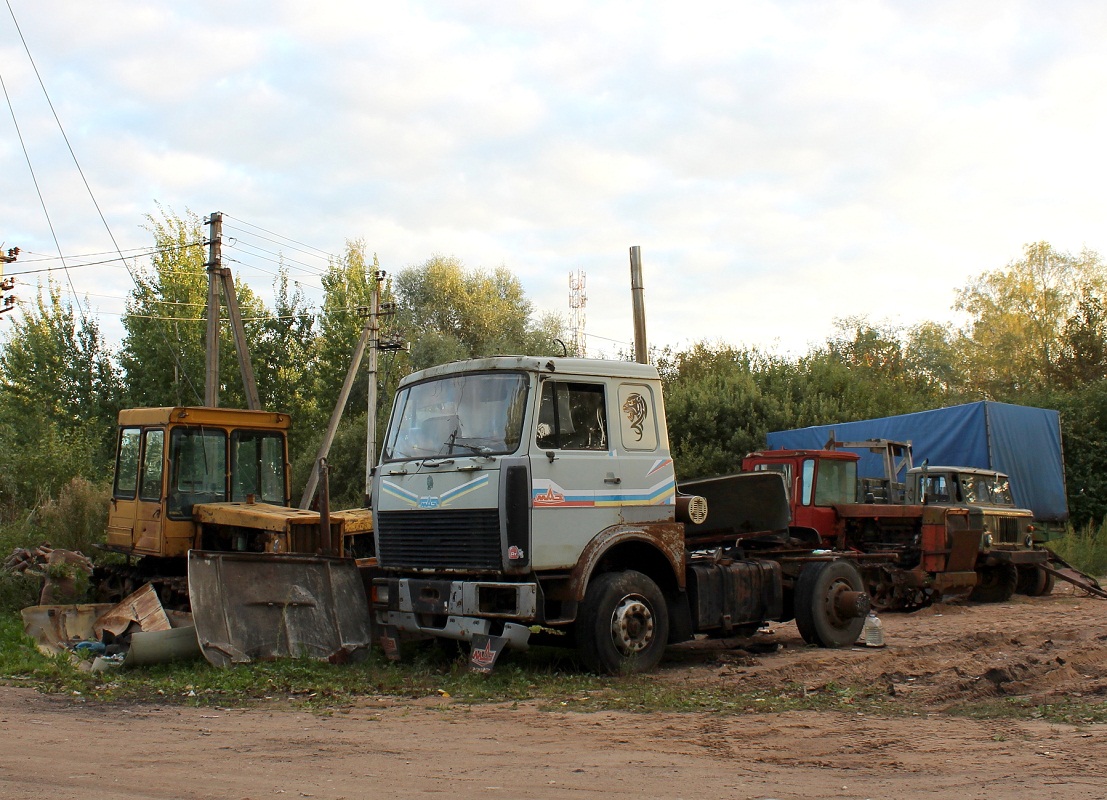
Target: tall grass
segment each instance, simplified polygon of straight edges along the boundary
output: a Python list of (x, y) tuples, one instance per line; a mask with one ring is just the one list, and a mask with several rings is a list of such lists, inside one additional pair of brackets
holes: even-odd
[[(105, 541), (110, 488), (107, 484), (97, 485), (77, 476), (62, 488), (57, 498), (47, 500), (37, 507), (0, 525), (0, 562), (18, 548), (30, 548), (46, 542), (55, 548), (79, 551), (94, 559), (100, 554), (95, 545)], [(41, 578), (19, 574), (0, 573), (0, 611), (15, 610), (37, 603), (42, 584)]]
[(1048, 546), (1063, 559), (1079, 570), (1095, 577), (1107, 576), (1107, 520), (1097, 526), (1093, 523), (1089, 523), (1079, 528), (1074, 529), (1070, 527), (1063, 536), (1049, 542)]

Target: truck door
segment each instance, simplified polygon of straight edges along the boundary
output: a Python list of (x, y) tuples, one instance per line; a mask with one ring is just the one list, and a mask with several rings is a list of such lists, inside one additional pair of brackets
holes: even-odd
[[(675, 490), (671, 462), (657, 457), (661, 441), (654, 413), (654, 397), (647, 386), (637, 384), (614, 388), (603, 382), (584, 379), (546, 380), (542, 383), (532, 462), (532, 490), (535, 545), (541, 536), (542, 547), (535, 546), (536, 568), (566, 568), (576, 564), (585, 544), (601, 530), (623, 522), (642, 522), (643, 507), (665, 505), (653, 514), (671, 517)], [(631, 413), (624, 426), (616, 421), (624, 403)], [(630, 460), (624, 444), (624, 427), (635, 449)]]

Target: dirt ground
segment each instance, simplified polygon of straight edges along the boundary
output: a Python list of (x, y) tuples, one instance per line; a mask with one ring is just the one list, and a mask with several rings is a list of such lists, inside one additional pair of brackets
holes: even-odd
[(1018, 598), (1000, 605), (941, 604), (914, 614), (885, 614), (886, 648), (831, 651), (805, 648), (792, 624), (753, 639), (673, 647), (653, 679), (679, 686), (713, 685), (772, 694), (800, 685), (812, 692), (828, 691), (828, 684), (872, 684), (917, 713), (876, 715), (849, 711), (722, 714), (547, 711), (534, 704), (469, 706), (444, 697), (416, 702), (371, 696), (352, 707), (325, 714), (279, 709), (201, 709), (164, 705), (105, 705), (0, 686), (0, 798), (266, 798), (469, 797), (496, 798), (886, 798), (1093, 799), (1107, 798), (1107, 724), (971, 719), (943, 713), (954, 702), (1001, 697), (1103, 701), (1107, 690), (1107, 602), (1059, 590), (1052, 598)]

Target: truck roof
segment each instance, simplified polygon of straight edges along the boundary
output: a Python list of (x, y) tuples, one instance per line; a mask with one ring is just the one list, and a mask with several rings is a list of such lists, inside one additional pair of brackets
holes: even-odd
[(203, 424), (217, 426), (250, 427), (287, 430), (292, 423), (288, 414), (265, 411), (229, 408), (185, 407), (171, 407), (135, 408), (120, 410), (118, 417), (118, 425), (165, 425), (171, 423), (180, 423)]
[(782, 460), (807, 457), (832, 459), (848, 461), (859, 461), (860, 457), (857, 453), (841, 450), (806, 449), (780, 449), (776, 450), (765, 450), (748, 453), (744, 459), (777, 459)]
[[(946, 472), (953, 472), (961, 474), (976, 475), (981, 475), (990, 477), (999, 476), (1003, 478), (1009, 477), (1001, 471), (996, 470), (972, 467), (954, 466), (928, 466), (924, 469), (929, 473)], [(913, 467), (908, 474), (918, 474), (923, 472), (924, 467)]]
[(562, 373), (577, 376), (610, 377), (643, 380), (658, 380), (658, 373), (655, 367), (634, 362), (599, 359), (523, 356), (497, 356), (493, 357), (457, 361), (428, 368), (408, 375), (401, 381), (400, 387), (431, 378), (467, 372), (488, 371), (522, 371), (547, 373), (555, 375)]

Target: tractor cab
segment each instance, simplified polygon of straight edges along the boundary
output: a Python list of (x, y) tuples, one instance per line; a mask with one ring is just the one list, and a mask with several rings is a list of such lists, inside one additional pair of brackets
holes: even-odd
[(263, 504), (287, 508), (291, 499), (286, 441), (291, 419), (285, 414), (222, 408), (172, 407), (133, 409), (120, 411), (115, 470), (107, 534), (107, 548), (129, 555), (165, 558), (184, 557), (190, 548), (209, 545), (198, 540), (198, 528), (194, 520), (194, 507), (219, 503)]

